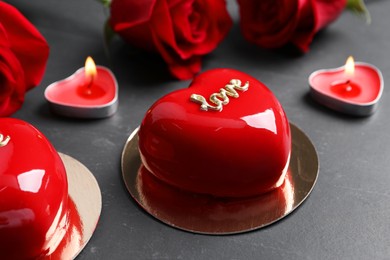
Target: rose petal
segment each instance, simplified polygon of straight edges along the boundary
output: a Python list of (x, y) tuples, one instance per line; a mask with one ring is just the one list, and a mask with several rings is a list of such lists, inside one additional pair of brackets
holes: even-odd
[(151, 27), (153, 39), (157, 49), (163, 58), (166, 62), (172, 74), (179, 79), (188, 79), (192, 77), (196, 73), (200, 70), (200, 59), (197, 57), (193, 57), (189, 59), (182, 56), (182, 52), (178, 47), (176, 43), (172, 25), (172, 21), (169, 15), (169, 11), (167, 3), (164, 1), (159, 1), (154, 8), (156, 8), (155, 13), (152, 18)]
[(199, 0), (199, 12), (201, 12), (203, 20), (207, 20), (205, 22), (207, 26), (206, 39), (201, 43), (196, 45), (197, 48), (194, 49), (194, 54), (201, 55), (207, 54), (215, 49), (226, 36), (230, 30), (232, 26), (232, 21), (229, 14), (227, 10), (225, 1), (221, 0), (210, 1), (204, 0)]
[[(14, 54), (8, 48), (4, 47), (0, 47), (0, 117), (9, 116), (16, 111), (21, 107), (24, 101), (25, 90), (24, 79), (24, 74), (21, 66), (18, 60)], [(4, 30), (3, 29), (0, 24), (0, 31)], [(3, 41), (5, 39), (0, 37), (0, 41)]]
[(326, 26), (330, 23), (337, 19), (340, 14), (344, 9), (346, 5), (347, 1), (345, 0), (314, 0), (313, 3), (314, 3), (313, 7), (314, 11), (315, 21), (316, 26), (315, 27), (315, 32), (317, 32)]
[(297, 26), (299, 17), (299, 1), (295, 0), (294, 1), (288, 0), (265, 0), (259, 1), (243, 0), (239, 0), (241, 25), (242, 33), (247, 40), (266, 48), (278, 48), (289, 42)]
[(46, 41), (36, 28), (15, 8), (10, 5), (0, 1), (0, 24), (2, 24), (7, 34), (11, 49), (19, 61), (25, 74), (25, 82), (26, 90), (28, 90), (40, 83), (44, 73), (49, 52), (49, 48)]
[[(183, 57), (189, 57), (195, 54), (198, 55), (203, 55), (213, 51), (231, 28), (232, 22), (226, 10), (224, 1), (207, 1), (199, 0), (197, 1), (190, 1), (171, 7), (170, 11), (172, 19), (174, 22), (174, 29), (177, 45), (183, 53)], [(214, 10), (220, 10), (217, 12)]]
[(149, 1), (143, 8), (148, 10), (140, 10), (142, 15), (138, 14), (130, 18), (128, 10), (135, 10), (138, 8), (135, 0), (113, 0), (111, 8), (111, 14), (110, 23), (113, 29), (123, 37), (126, 41), (144, 49), (155, 51), (159, 53), (168, 65), (173, 75), (181, 79), (186, 79), (191, 77), (200, 70), (200, 56), (208, 53), (214, 49), (226, 35), (232, 24), (230, 17), (227, 12), (226, 8), (226, 4), (224, 0), (205, 1), (203, 0), (164, 0), (154, 1), (152, 6)]
[(345, 7), (346, 0), (265, 0), (260, 1), (254, 0), (238, 0), (240, 6), (241, 22), (241, 26), (244, 37), (249, 41), (266, 48), (277, 48), (291, 42), (303, 52), (307, 51), (314, 36), (320, 29), (326, 26), (337, 18)]
[(131, 27), (141, 23), (144, 23), (150, 20), (154, 7), (156, 3), (156, 0), (143, 0), (139, 1), (127, 0), (112, 0), (110, 8), (111, 12), (111, 16), (110, 18), (111, 24), (126, 24), (127, 27)]
[(201, 57), (199, 56), (194, 56), (187, 60), (177, 60), (175, 63), (169, 64), (169, 68), (172, 75), (181, 80), (185, 80), (193, 78), (195, 74), (196, 74), (200, 71), (201, 67)]
[(315, 33), (314, 31), (315, 27), (315, 23), (313, 9), (313, 2), (304, 0), (305, 1), (300, 1), (299, 14), (299, 21), (295, 32), (291, 40), (292, 43), (303, 52), (309, 51), (309, 44), (311, 43)]
[(158, 1), (156, 4), (154, 14), (151, 20), (150, 28), (152, 32), (152, 36), (157, 49), (167, 63), (172, 63), (173, 58), (171, 56), (172, 53), (176, 53), (176, 56), (184, 60), (188, 58), (181, 50), (177, 45), (173, 29), (172, 20), (170, 16), (169, 9), (166, 1)]

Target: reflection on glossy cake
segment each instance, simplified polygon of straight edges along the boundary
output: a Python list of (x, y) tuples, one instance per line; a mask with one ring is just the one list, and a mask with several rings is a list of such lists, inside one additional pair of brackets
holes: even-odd
[(144, 196), (140, 197), (143, 207), (154, 216), (158, 216), (159, 219), (168, 224), (188, 230), (203, 233), (233, 233), (252, 230), (269, 224), (281, 218), (291, 211), (294, 203), (292, 180), (291, 172), (287, 172), (284, 183), (280, 187), (275, 189), (260, 196), (255, 196), (244, 198), (217, 198), (213, 196), (203, 195), (180, 191), (169, 185), (165, 185), (151, 174), (149, 174), (145, 167), (141, 166), (138, 172), (136, 183), (137, 189)]
[(61, 242), (68, 228), (68, 189), (65, 168), (58, 154), (46, 138), (34, 127), (23, 121), (10, 118), (0, 118), (0, 259), (34, 259), (51, 255)]
[(291, 138), (288, 120), (281, 105), (271, 91), (263, 84), (256, 79), (239, 71), (228, 69), (216, 69), (205, 72), (194, 79), (189, 88), (173, 92), (159, 99), (147, 112), (140, 127), (139, 136), (139, 149), (142, 161), (148, 172), (164, 183), (189, 192), (205, 194), (221, 197), (242, 197), (262, 194), (282, 185), (288, 168), (291, 151)]

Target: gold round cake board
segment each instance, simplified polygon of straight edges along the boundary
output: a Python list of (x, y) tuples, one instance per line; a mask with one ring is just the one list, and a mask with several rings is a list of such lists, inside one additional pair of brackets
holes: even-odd
[(68, 202), (69, 216), (69, 224), (65, 235), (60, 243), (53, 253), (48, 256), (49, 259), (74, 259), (78, 255), (88, 242), (92, 236), (99, 219), (102, 207), (102, 201), (100, 189), (94, 176), (85, 166), (75, 159), (65, 154), (59, 153), (60, 156), (65, 166), (68, 182), (68, 192), (69, 198)]
[(294, 125), (290, 124), (292, 135), (292, 151), (289, 168), (283, 185), (272, 191), (255, 197), (234, 199), (230, 198), (218, 198), (206, 195), (188, 193), (164, 184), (147, 171), (142, 165), (138, 148), (138, 128), (131, 134), (126, 143), (122, 155), (122, 170), (123, 178), (129, 192), (136, 202), (147, 212), (159, 220), (173, 227), (196, 233), (220, 235), (247, 232), (267, 226), (285, 217), (294, 210), (308, 197), (316, 182), (319, 170), (319, 160), (314, 146), (304, 132)]

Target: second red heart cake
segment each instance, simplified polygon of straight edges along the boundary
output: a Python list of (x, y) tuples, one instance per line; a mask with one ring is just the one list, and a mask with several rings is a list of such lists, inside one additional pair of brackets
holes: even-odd
[(143, 164), (155, 177), (164, 182), (186, 191), (222, 197), (240, 197), (258, 195), (280, 186), (283, 182), (288, 168), (291, 151), (291, 139), (289, 123), (282, 107), (276, 98), (267, 87), (256, 79), (239, 71), (228, 69), (216, 69), (205, 72), (194, 79), (189, 88), (173, 92), (158, 100), (147, 112), (140, 128), (139, 135), (139, 148)]
[(31, 125), (21, 120), (10, 118), (0, 118), (0, 259), (40, 259), (45, 258), (56, 259), (55, 257), (51, 258), (53, 252), (57, 249), (65, 234), (69, 225), (69, 210), (68, 185), (65, 167), (60, 157), (54, 148), (41, 132)]

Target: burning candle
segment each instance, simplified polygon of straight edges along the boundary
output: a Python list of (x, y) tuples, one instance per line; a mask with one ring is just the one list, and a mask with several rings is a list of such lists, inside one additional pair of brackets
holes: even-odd
[(65, 116), (81, 118), (102, 118), (111, 116), (116, 112), (118, 105), (118, 85), (114, 75), (108, 68), (101, 66), (96, 66), (92, 58), (88, 57), (86, 60), (85, 67), (79, 69), (74, 74), (67, 78), (53, 83), (48, 86), (45, 91), (45, 97), (49, 103), (53, 111), (58, 114)]
[(355, 63), (352, 56), (347, 59), (345, 66), (333, 69), (325, 69), (316, 71), (311, 74), (309, 78), (309, 83), (312, 97), (319, 103), (337, 111), (352, 115), (363, 116), (367, 116), (372, 114), (376, 110), (378, 102), (382, 94), (383, 88), (383, 78), (380, 70), (371, 64), (360, 62)]
[(87, 88), (85, 92), (86, 96), (89, 97), (94, 94), (96, 95), (98, 93), (97, 89), (100, 92), (101, 89), (97, 87), (96, 91), (93, 91), (91, 90), (94, 84), (94, 81), (97, 74), (97, 71), (96, 66), (92, 58), (91, 57), (87, 57), (85, 64), (85, 72), (86, 84)]

